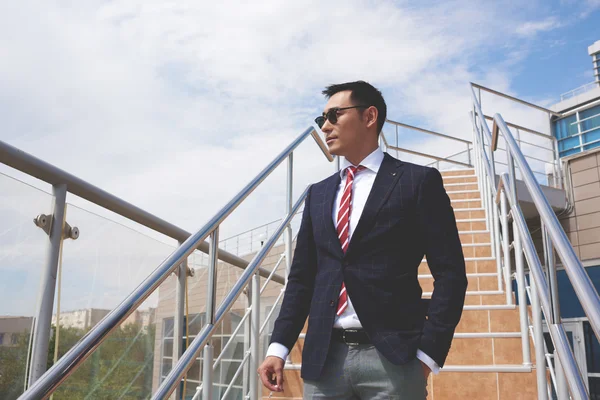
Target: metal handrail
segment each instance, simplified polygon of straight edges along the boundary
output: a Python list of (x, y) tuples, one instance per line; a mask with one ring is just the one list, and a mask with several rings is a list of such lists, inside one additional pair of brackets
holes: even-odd
[[(535, 281), (537, 288), (536, 294), (539, 298), (540, 305), (547, 321), (552, 321), (552, 311), (551, 300), (549, 294), (549, 289), (539, 257), (536, 250), (528, 227), (519, 205), (512, 192), (512, 183), (509, 176), (505, 172), (501, 177), (497, 192), (499, 197), (505, 191), (512, 211), (513, 221), (517, 224), (522, 242), (523, 248), (530, 270), (531, 275)], [(549, 323), (549, 332), (560, 360), (561, 364), (565, 371), (572, 392), (576, 399), (587, 399), (588, 397), (586, 385), (580, 372), (569, 344), (563, 325), (560, 323)], [(542, 203), (551, 208), (544, 196)], [(558, 221), (557, 217), (552, 213), (553, 217)]]
[[(411, 154), (424, 157), (433, 159), (438, 161), (450, 163), (466, 167), (472, 167), (472, 165), (470, 164), (448, 159), (448, 158), (441, 157), (412, 150), (396, 146), (389, 145), (386, 138), (382, 132), (381, 137), (386, 148)], [(445, 135), (437, 134), (439, 136), (450, 138), (458, 141), (468, 143), (466, 144), (471, 144), (471, 142)], [(419, 128), (413, 128), (418, 130), (433, 134), (433, 132), (426, 131)]]
[[(2, 141), (0, 141), (0, 162), (8, 166), (53, 185), (62, 184), (66, 185), (67, 191), (148, 228), (181, 242), (190, 237), (191, 233), (138, 207), (75, 176), (59, 168)], [(219, 260), (243, 269), (247, 267), (249, 261), (223, 250), (219, 250)], [(202, 241), (196, 248), (204, 253), (208, 253), (209, 243)], [(261, 276), (268, 277), (269, 271), (261, 270)], [(283, 285), (284, 277), (278, 276), (277, 281)], [(323, 142), (318, 136), (314, 134), (315, 139), (321, 148), (319, 142)]]
[(409, 129), (436, 136), (441, 137), (452, 140), (468, 144), (472, 144), (472, 142), (468, 140), (459, 138), (429, 130), (422, 128), (399, 122), (388, 119), (386, 119), (386, 122), (394, 125), (404, 127)]
[[(510, 251), (508, 247), (507, 215), (504, 199), (508, 198), (512, 218), (519, 233), (515, 232), (515, 254), (521, 251), (525, 254), (532, 278), (532, 286), (539, 288), (532, 291), (535, 303), (539, 305), (548, 321), (549, 331), (573, 397), (577, 399), (587, 399), (587, 389), (571, 350), (557, 310), (555, 294), (550, 298), (549, 287), (527, 225), (518, 202), (516, 188), (515, 166), (519, 168), (522, 179), (531, 196), (549, 238), (547, 251), (552, 254), (554, 247), (563, 263), (576, 293), (596, 335), (600, 339), (600, 299), (590, 279), (574, 251), (556, 216), (544, 195), (525, 157), (501, 115), (497, 114), (493, 117), (494, 125), (491, 133), (473, 87), (479, 86), (472, 84), (471, 89), (473, 104), (472, 122), (476, 133), (475, 141), (485, 173), (488, 177), (486, 188), (493, 194), (495, 201), (487, 204), (488, 211), (497, 211), (497, 203), (502, 202), (502, 208), (505, 272), (505, 279), (508, 293), (510, 277)], [(502, 174), (497, 187), (493, 170), (493, 153), (497, 148), (498, 138), (501, 134), (505, 140), (510, 175)], [(488, 158), (484, 143), (479, 140), (484, 137), (490, 149), (490, 158)], [(497, 242), (496, 257), (500, 261), (500, 247)], [(524, 279), (520, 276), (516, 284), (525, 285)], [(495, 233), (500, 239), (500, 231)], [(534, 329), (541, 329), (534, 324)], [(545, 383), (545, 376), (540, 380)], [(539, 322), (541, 327), (541, 316)]]
[[(313, 137), (329, 161), (333, 161), (333, 157), (326, 151), (326, 147), (312, 125), (300, 135), (272, 161), (249, 183), (197, 232), (190, 236), (170, 255), (132, 292), (114, 309), (109, 313), (55, 364), (21, 395), (18, 399), (39, 399), (48, 396), (55, 391), (60, 384), (77, 369), (80, 364), (107, 338), (109, 334), (149, 297), (171, 273), (177, 269), (187, 258), (207, 237), (215, 232), (224, 219), (228, 216), (286, 159), (290, 160), (294, 150), (309, 136)], [(252, 268), (252, 274), (258, 270), (258, 266), (250, 263), (243, 273), (242, 277), (248, 276), (248, 268)], [(287, 215), (285, 227), (295, 214), (297, 208)], [(47, 170), (37, 168), (39, 172), (48, 175)], [(216, 317), (222, 319), (222, 306)], [(272, 236), (268, 243), (274, 243)], [(70, 175), (65, 178), (76, 178)], [(74, 181), (75, 184), (83, 182)], [(256, 256), (262, 254), (262, 250)], [(181, 364), (182, 358), (177, 365)], [(215, 247), (211, 242), (211, 247)]]
[(501, 115), (495, 114), (494, 120), (503, 136), (515, 162), (521, 171), (522, 178), (540, 215), (542, 221), (546, 227), (558, 254), (562, 261), (576, 293), (596, 335), (600, 339), (600, 298), (594, 286), (577, 256), (556, 215), (549, 204), (522, 153), (517, 145)]
[(560, 117), (562, 114), (554, 111), (520, 99), (506, 94), (472, 82), (471, 81), (470, 85), (477, 88), (488, 92), (496, 95), (527, 106), (547, 113), (555, 116)]
[[(535, 135), (546, 138), (550, 140), (557, 140), (554, 136), (546, 134), (545, 133), (530, 129), (513, 123), (507, 122), (507, 126), (512, 127), (519, 130), (534, 134)], [(484, 115), (487, 120), (493, 121), (493, 117), (488, 115)]]
[[(222, 302), (219, 308), (216, 312), (214, 323), (206, 325), (190, 344), (186, 350), (179, 359), (152, 397), (153, 400), (161, 400), (166, 398), (172, 393), (179, 382), (196, 359), (197, 354), (208, 341), (225, 315), (231, 308), (249, 281), (274, 245), (294, 216), (296, 212), (303, 203), (308, 191), (308, 187), (292, 208), (292, 212), (288, 214), (279, 226), (261, 249), (256, 255)], [(255, 303), (251, 306), (255, 307)]]
[[(217, 370), (225, 353), (226, 355), (226, 350), (233, 341), (237, 333), (240, 329), (242, 325), (250, 315), (253, 309), (252, 304), (247, 310), (234, 331), (230, 334), (230, 338), (226, 345), (221, 349), (221, 353), (214, 362), (213, 367), (213, 373)], [(271, 310), (267, 316), (265, 317), (259, 333), (261, 335), (271, 319), (275, 314), (276, 307), (282, 299), (285, 292), (283, 287), (279, 294), (274, 302)], [(286, 256), (286, 254), (282, 253), (278, 261), (272, 269), (272, 274), (275, 273)], [(202, 393), (204, 385), (202, 382), (191, 400), (197, 400)], [(248, 358), (244, 357), (244, 359), (240, 364), (234, 375), (235, 377), (244, 366)], [(263, 284), (260, 291), (261, 296), (269, 282), (268, 277)], [(233, 378), (228, 386), (227, 391), (231, 388), (235, 382), (235, 378)], [(292, 240), (296, 242), (297, 236)], [(224, 394), (222, 398), (226, 398)]]
[(583, 85), (579, 87), (564, 93), (560, 95), (561, 101), (563, 101), (570, 98), (575, 96), (577, 94), (581, 94), (586, 92), (596, 87), (598, 87), (599, 83), (597, 81), (593, 81)]

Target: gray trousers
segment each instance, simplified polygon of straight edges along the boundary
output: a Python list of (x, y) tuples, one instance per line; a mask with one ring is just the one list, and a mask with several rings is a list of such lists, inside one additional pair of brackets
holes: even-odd
[(398, 366), (391, 363), (371, 345), (347, 345), (333, 340), (319, 381), (304, 381), (304, 399), (334, 399), (338, 400), (353, 399), (369, 400), (374, 399), (425, 400), (426, 396), (426, 381), (422, 371), (421, 362), (416, 358), (407, 364)]

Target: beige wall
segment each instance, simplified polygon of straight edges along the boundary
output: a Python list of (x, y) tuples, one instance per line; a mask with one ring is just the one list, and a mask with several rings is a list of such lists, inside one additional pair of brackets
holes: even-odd
[(13, 346), (13, 335), (16, 335), (15, 338), (20, 334), (27, 332), (30, 332), (32, 324), (32, 317), (20, 317), (4, 316), (0, 318), (0, 346)]
[[(61, 312), (60, 317), (60, 326), (65, 327), (71, 327), (83, 329), (88, 329), (94, 326), (105, 316), (110, 312), (110, 310), (98, 309), (84, 309), (80, 310)], [(52, 318), (52, 324), (57, 325), (57, 317), (55, 313)]]
[(574, 208), (571, 213), (561, 218), (561, 223), (573, 245), (576, 252), (583, 262), (600, 259), (600, 149), (596, 149), (567, 158), (568, 172), (571, 182)]

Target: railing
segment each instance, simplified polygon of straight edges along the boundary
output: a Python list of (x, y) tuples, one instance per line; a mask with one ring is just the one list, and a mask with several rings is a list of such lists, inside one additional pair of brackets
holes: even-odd
[[(225, 349), (233, 342), (233, 338), (239, 331), (242, 325), (252, 314), (252, 310), (257, 308), (256, 306), (251, 304), (247, 309), (238, 326), (231, 335), (232, 337), (223, 349), (220, 356), (215, 360), (212, 367), (213, 373), (222, 365), (223, 355), (225, 353)], [(264, 321), (257, 335), (261, 337), (265, 329), (269, 323), (275, 316), (276, 307), (281, 301), (285, 292), (285, 287), (282, 287), (279, 294), (272, 305), (272, 308), (268, 315), (264, 318)], [(246, 351), (243, 359), (230, 382), (227, 386), (225, 391), (221, 398), (224, 399), (233, 387), (236, 379), (243, 371), (246, 365), (250, 355), (250, 351)], [(260, 295), (263, 294), (271, 280), (272, 275), (275, 274), (285, 258), (285, 254), (282, 254), (272, 269), (271, 275), (267, 278), (260, 289)], [(192, 399), (193, 400), (198, 400), (203, 393), (204, 384), (201, 384), (198, 388)], [(302, 199), (303, 200), (305, 196), (303, 194)], [(296, 236), (293, 241), (296, 242)]]
[[(252, 330), (251, 363), (257, 367), (258, 348), (257, 323), (259, 316), (260, 293), (259, 280), (261, 276), (281, 284), (285, 283), (285, 278), (259, 267), (262, 261), (281, 235), (285, 234), (285, 257), (288, 269), (291, 257), (292, 235), (290, 222), (297, 212), (304, 199), (306, 192), (292, 206), (293, 160), (293, 151), (311, 135), (329, 161), (334, 161), (316, 130), (310, 127), (301, 134), (228, 203), (199, 231), (191, 235), (183, 230), (42, 161), (0, 142), (0, 159), (6, 164), (54, 185), (57, 199), (54, 206), (53, 219), (63, 224), (52, 223), (50, 231), (52, 249), (43, 286), (46, 292), (53, 291), (42, 299), (44, 309), (38, 312), (38, 322), (35, 330), (38, 340), (34, 339), (33, 359), (36, 359), (36, 343), (42, 341), (42, 332), (49, 332), (49, 317), (52, 313), (55, 280), (58, 255), (63, 239), (65, 195), (67, 191), (84, 198), (139, 223), (182, 242), (152, 273), (115, 308), (111, 311), (72, 348), (39, 378), (32, 374), (31, 386), (19, 399), (37, 399), (49, 396), (104, 342), (109, 334), (114, 330), (152, 294), (171, 273), (176, 272), (179, 276), (176, 295), (177, 301), (174, 338), (182, 338), (183, 312), (183, 294), (188, 273), (187, 259), (196, 248), (209, 254), (210, 262), (208, 270), (208, 292), (206, 314), (206, 324), (189, 346), (186, 352), (179, 357), (180, 343), (173, 351), (173, 356), (179, 360), (165, 379), (153, 398), (164, 398), (174, 391), (177, 384), (195, 359), (196, 353), (204, 346), (204, 363), (211, 368), (204, 368), (206, 382), (211, 382), (212, 361), (212, 345), (203, 346), (252, 277), (253, 306), (258, 311), (253, 313)], [(218, 248), (220, 224), (285, 160), (287, 160), (287, 189), (286, 216), (252, 261), (248, 262)], [(217, 259), (245, 269), (241, 276), (218, 309), (216, 309), (216, 271)], [(251, 398), (256, 399), (258, 395), (258, 381), (251, 383)], [(40, 316), (48, 321), (41, 324)], [(210, 243), (203, 241), (210, 236)]]
[(577, 88), (562, 94), (560, 95), (561, 101), (563, 101), (589, 91), (595, 88), (600, 87), (600, 84), (596, 81), (594, 81), (581, 86)]
[[(471, 83), (471, 94), (479, 106), (473, 105), (473, 113), (479, 117), (491, 121), (492, 117), (484, 114), (481, 110), (482, 99), (481, 97), (482, 91), (507, 100), (517, 105), (526, 107), (534, 112), (543, 112), (548, 122), (548, 131), (544, 132), (508, 122), (508, 126), (514, 129), (516, 141), (536, 178), (539, 183), (557, 188), (564, 189), (563, 174), (557, 140), (552, 133), (552, 126), (549, 117), (559, 117), (561, 114), (481, 85)], [(494, 169), (503, 172), (507, 172), (509, 168), (508, 161), (508, 150), (504, 147), (499, 146), (495, 155), (490, 155), (494, 160)]]
[[(381, 134), (381, 138), (384, 150), (392, 150), (405, 153), (424, 158), (436, 160), (434, 162), (428, 165), (434, 165), (439, 169), (441, 161), (443, 162), (462, 167), (472, 167), (472, 161), (471, 157), (472, 153), (472, 142), (467, 140), (429, 130), (388, 119), (385, 122), (395, 127), (395, 145), (390, 145), (384, 133)], [(435, 155), (430, 152), (426, 153), (409, 149), (405, 147), (400, 147), (399, 142), (399, 132), (398, 128), (402, 128), (451, 141), (455, 144), (466, 146), (466, 150), (458, 152), (449, 156), (439, 156)], [(453, 158), (466, 154), (466, 159), (462, 162)]]
[[(266, 240), (274, 230), (278, 226), (282, 219), (278, 219), (262, 225), (261, 225), (249, 230), (242, 232), (230, 237), (221, 240), (219, 247), (223, 250), (227, 251), (239, 256), (253, 253), (260, 249)], [(275, 245), (283, 244), (283, 240), (279, 240)]]
[[(556, 276), (555, 250), (562, 262), (569, 278), (596, 335), (600, 339), (600, 298), (573, 249), (556, 216), (548, 203), (536, 178), (508, 125), (498, 113), (493, 118), (494, 124), (491, 132), (472, 86), (474, 140), (476, 157), (476, 170), (482, 181), (482, 195), (487, 213), (499, 272), (503, 274), (508, 304), (513, 304), (511, 278), (512, 280), (511, 251), (513, 251), (516, 267), (517, 297), (519, 304), (524, 364), (530, 362), (529, 351), (529, 328), (527, 306), (527, 292), (530, 296), (533, 321), (532, 329), (536, 348), (536, 357), (538, 392), (538, 399), (547, 399), (546, 356), (544, 346), (542, 319), (543, 312), (555, 350), (555, 364), (553, 372), (558, 399), (567, 399), (569, 390), (573, 399), (588, 399), (586, 384), (578, 368), (561, 321)], [(517, 199), (516, 184), (516, 167), (539, 213), (542, 224), (545, 272), (539, 257), (532, 238)], [(501, 137), (506, 146), (508, 172), (501, 175), (497, 182), (494, 158)], [(530, 271), (529, 288), (525, 276), (525, 264), (526, 260)], [(513, 242), (509, 243), (509, 233), (510, 220), (512, 220)]]

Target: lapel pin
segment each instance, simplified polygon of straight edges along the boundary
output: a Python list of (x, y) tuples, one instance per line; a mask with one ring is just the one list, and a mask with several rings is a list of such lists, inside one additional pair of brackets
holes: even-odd
[(396, 172), (392, 172), (391, 174), (392, 176), (396, 176)]

